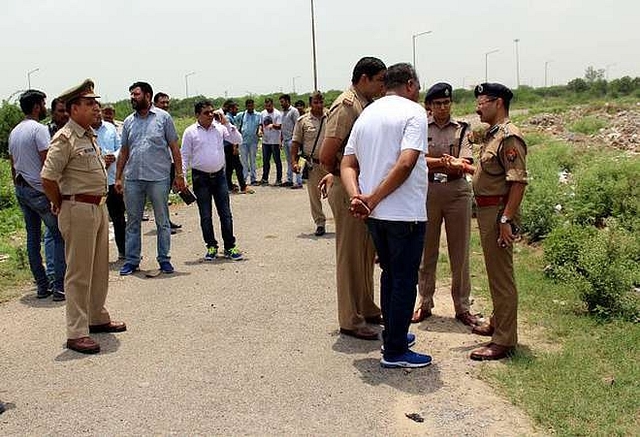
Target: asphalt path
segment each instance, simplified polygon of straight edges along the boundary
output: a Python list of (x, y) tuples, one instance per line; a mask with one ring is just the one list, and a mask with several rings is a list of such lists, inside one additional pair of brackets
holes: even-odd
[[(477, 377), (481, 367), (503, 363), (476, 363), (468, 360), (468, 351), (483, 341), (454, 319), (445, 277), (436, 296), (436, 315), (412, 329), (417, 335), (416, 351), (430, 353), (435, 361), (429, 368), (410, 370), (380, 368), (380, 342), (355, 340), (338, 334), (335, 288), (335, 248), (333, 220), (329, 219), (327, 236), (314, 237), (306, 191), (259, 186), (255, 194), (231, 196), (236, 238), (246, 260), (237, 262), (221, 259), (207, 263), (202, 260), (204, 251), (196, 205), (172, 207), (172, 220), (184, 226), (172, 239), (172, 260), (177, 273), (147, 279), (142, 273), (127, 277), (117, 276), (120, 263), (112, 262), (107, 306), (113, 319), (126, 321), (129, 330), (123, 334), (95, 334), (103, 349), (99, 355), (87, 356), (65, 349), (64, 304), (34, 299), (35, 289), (25, 289), (22, 297), (0, 306), (0, 398), (8, 409), (0, 417), (0, 435), (277, 435), (414, 435), (497, 436), (530, 435), (537, 433), (526, 416)], [(155, 269), (155, 222), (143, 223), (143, 269)], [(419, 423), (405, 416), (414, 412), (425, 420)], [(220, 237), (219, 224), (214, 216), (216, 236)], [(111, 241), (112, 260), (118, 254)]]

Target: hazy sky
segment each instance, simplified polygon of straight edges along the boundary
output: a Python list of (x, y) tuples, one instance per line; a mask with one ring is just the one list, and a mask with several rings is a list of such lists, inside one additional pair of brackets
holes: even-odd
[[(231, 1), (201, 0), (172, 1), (164, 0), (3, 0), (0, 18), (0, 45), (1, 63), (0, 100), (27, 86), (27, 71), (40, 69), (31, 74), (31, 86), (45, 91), (50, 99), (86, 78), (93, 78), (104, 102), (128, 98), (128, 85), (137, 80), (149, 81), (155, 89), (180, 98), (185, 97), (185, 74), (195, 72), (189, 79), (189, 95), (230, 96), (292, 90), (294, 77), (297, 92), (307, 92), (313, 89), (310, 18), (310, 0), (251, 0)], [(519, 38), (520, 84), (542, 86), (548, 60), (548, 84), (559, 84), (583, 75), (586, 67), (607, 68), (610, 79), (627, 75), (640, 77), (640, 33), (637, 22), (640, 15), (640, 3), (636, 0), (541, 0), (481, 1), (453, 0), (436, 2), (425, 0), (315, 0), (318, 77), (320, 90), (341, 89), (348, 86), (353, 65), (363, 55), (377, 56), (388, 64), (412, 61), (412, 35), (429, 30), (433, 33), (416, 38), (417, 66), (424, 88), (437, 81), (447, 81), (457, 87), (485, 81), (485, 52), (500, 49), (489, 56), (488, 78), (514, 87), (516, 80), (515, 38)]]

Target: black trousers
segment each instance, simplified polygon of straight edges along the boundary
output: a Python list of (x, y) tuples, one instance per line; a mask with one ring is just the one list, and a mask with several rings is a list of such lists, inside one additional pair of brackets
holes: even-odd
[(108, 191), (107, 199), (106, 203), (109, 215), (113, 224), (115, 239), (119, 254), (121, 256), (125, 255), (125, 231), (126, 227), (125, 214), (125, 207), (123, 195), (116, 192), (113, 185), (110, 185)]
[(233, 144), (225, 143), (224, 147), (225, 157), (225, 172), (228, 188), (231, 189), (233, 185), (232, 180), (233, 171), (235, 170), (240, 190), (244, 190), (246, 187), (246, 182), (244, 177), (244, 173), (242, 164), (240, 160), (240, 154), (233, 154), (234, 148)]

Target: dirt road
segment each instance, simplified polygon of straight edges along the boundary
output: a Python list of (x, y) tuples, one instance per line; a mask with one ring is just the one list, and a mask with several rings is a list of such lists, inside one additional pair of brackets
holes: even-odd
[[(64, 304), (35, 300), (33, 290), (26, 290), (23, 298), (0, 306), (2, 344), (0, 354), (0, 398), (9, 408), (0, 418), (0, 435), (392, 435), (507, 436), (536, 434), (529, 419), (474, 376), (482, 365), (503, 365), (499, 363), (478, 364), (467, 359), (468, 351), (482, 341), (454, 319), (448, 290), (437, 292), (435, 316), (412, 329), (417, 335), (417, 351), (431, 353), (435, 363), (427, 368), (408, 371), (379, 368), (380, 344), (338, 336), (336, 317), (333, 222), (328, 223), (329, 235), (315, 238), (304, 191), (259, 187), (254, 195), (233, 195), (232, 206), (239, 247), (246, 253), (246, 261), (202, 263), (203, 249), (196, 206), (174, 208), (172, 220), (184, 226), (172, 240), (172, 254), (177, 273), (147, 280), (143, 275), (120, 278), (116, 262), (111, 267), (108, 307), (114, 319), (128, 322), (127, 333), (96, 335), (104, 352), (88, 357), (65, 349)], [(144, 224), (143, 268), (155, 268), (155, 227), (153, 221)], [(421, 424), (406, 418), (405, 413), (417, 413), (425, 418)]]

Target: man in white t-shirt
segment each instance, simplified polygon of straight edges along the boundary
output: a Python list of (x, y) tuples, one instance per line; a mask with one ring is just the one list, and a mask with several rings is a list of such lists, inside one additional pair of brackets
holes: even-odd
[(384, 323), (383, 340), (383, 357), (380, 362), (383, 367), (424, 367), (431, 363), (431, 356), (413, 352), (409, 348), (415, 341), (415, 336), (408, 333), (416, 294), (416, 287), (426, 227), (427, 170), (425, 156), (427, 149), (427, 118), (423, 107), (417, 104), (420, 86), (415, 69), (409, 64), (401, 63), (389, 67), (385, 74), (386, 95), (366, 108), (355, 123), (347, 144), (341, 164), (341, 176), (350, 199), (350, 210), (354, 216), (365, 219), (376, 248), (381, 268), (381, 306)]
[(261, 180), (261, 185), (268, 185), (271, 158), (272, 156), (276, 166), (276, 186), (282, 186), (282, 166), (280, 150), (281, 144), (281, 138), (282, 116), (281, 112), (274, 108), (273, 101), (270, 97), (265, 100), (265, 109), (261, 112), (262, 122), (262, 133), (263, 131), (262, 144), (263, 172)]

